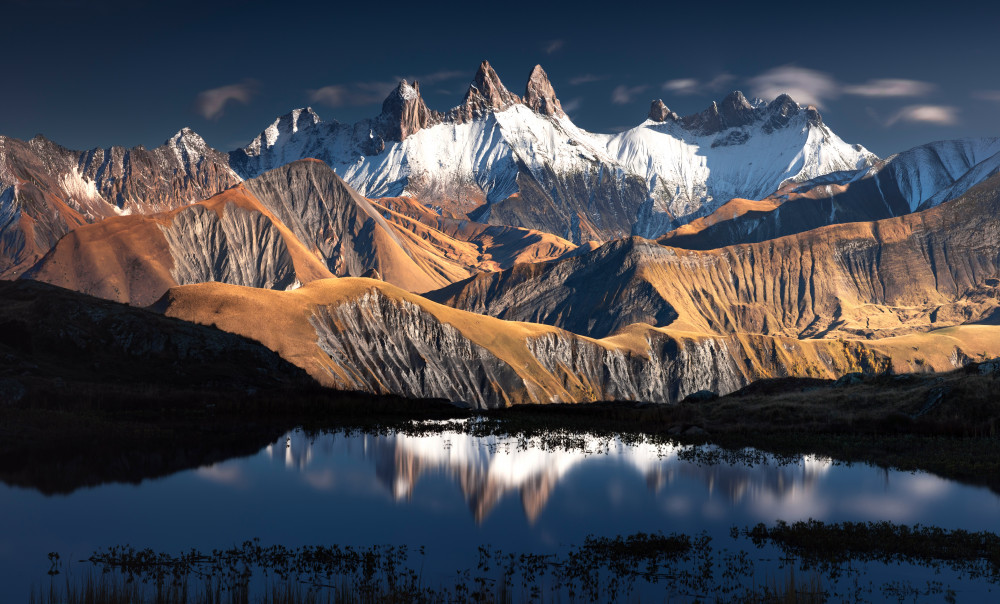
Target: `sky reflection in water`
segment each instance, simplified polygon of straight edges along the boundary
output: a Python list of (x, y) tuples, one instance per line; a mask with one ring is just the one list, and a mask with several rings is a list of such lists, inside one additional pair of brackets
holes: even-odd
[(124, 543), (166, 551), (230, 547), (252, 537), (289, 546), (337, 543), (347, 545), (397, 544), (426, 545), (436, 568), (425, 569), (427, 578), (451, 576), (456, 568), (474, 567), (476, 547), (487, 543), (506, 551), (543, 553), (581, 542), (586, 535), (613, 535), (655, 531), (697, 533), (703, 531), (725, 540), (730, 527), (813, 518), (829, 521), (886, 520), (972, 530), (1000, 531), (1000, 497), (986, 489), (963, 485), (923, 473), (888, 472), (864, 465), (846, 466), (807, 456), (792, 464), (710, 465), (681, 460), (675, 446), (651, 444), (625, 445), (620, 440), (584, 439), (581, 448), (555, 449), (507, 438), (480, 438), (458, 433), (389, 436), (325, 434), (312, 437), (295, 431), (254, 455), (134, 485), (111, 484), (50, 498), (29, 490), (0, 485), (0, 584), (22, 594), (45, 577), (47, 551), (59, 551), (67, 561), (84, 558), (97, 548)]

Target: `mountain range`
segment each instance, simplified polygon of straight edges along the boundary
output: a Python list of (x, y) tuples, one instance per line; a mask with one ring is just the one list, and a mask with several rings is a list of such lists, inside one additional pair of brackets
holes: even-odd
[(674, 402), (700, 390), (728, 393), (761, 378), (781, 376), (836, 377), (845, 373), (939, 370), (1000, 353), (1000, 138), (934, 142), (883, 159), (836, 136), (815, 109), (782, 95), (767, 103), (736, 91), (699, 113), (681, 117), (655, 99), (643, 123), (617, 134), (589, 133), (572, 123), (540, 65), (530, 72), (523, 96), (508, 90), (488, 62), (481, 63), (460, 104), (444, 112), (427, 108), (417, 83), (402, 82), (387, 96), (379, 115), (355, 124), (322, 121), (309, 107), (281, 116), (243, 148), (221, 153), (186, 127), (154, 150), (119, 148), (72, 151), (39, 136), (27, 142), (0, 136), (0, 277), (33, 279), (254, 338), (328, 387), (455, 400), (477, 407), (616, 399)]

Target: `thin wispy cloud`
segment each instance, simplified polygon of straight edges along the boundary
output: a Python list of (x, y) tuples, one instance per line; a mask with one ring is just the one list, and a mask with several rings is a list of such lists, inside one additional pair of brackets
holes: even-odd
[(361, 106), (380, 103), (398, 86), (400, 80), (404, 79), (411, 83), (417, 81), (426, 85), (435, 84), (466, 76), (466, 72), (454, 70), (444, 70), (417, 76), (396, 76), (393, 80), (357, 82), (346, 84), (334, 84), (317, 89), (309, 90), (307, 94), (310, 102), (334, 107), (349, 106)]
[(573, 86), (600, 81), (607, 79), (607, 76), (601, 75), (596, 75), (588, 73), (582, 75), (571, 78), (569, 82)]
[(702, 81), (692, 78), (683, 78), (666, 81), (662, 86), (663, 90), (672, 94), (679, 96), (712, 93), (717, 93), (727, 86), (735, 77), (727, 73), (722, 73), (717, 75), (710, 80)]
[(573, 113), (578, 110), (582, 106), (583, 102), (581, 98), (574, 98), (569, 101), (562, 104), (562, 108), (565, 113), (569, 114)]
[(564, 47), (565, 41), (561, 39), (555, 39), (557, 40), (552, 40), (546, 43), (544, 50), (547, 54), (552, 54), (557, 51)]
[(826, 105), (826, 101), (838, 97), (841, 88), (834, 78), (828, 74), (818, 71), (789, 65), (774, 68), (748, 80), (749, 86), (753, 96), (764, 99), (772, 99), (783, 94), (788, 94), (797, 102), (822, 108)]
[(697, 79), (689, 78), (684, 78), (680, 79), (676, 79), (665, 82), (662, 86), (662, 90), (678, 95), (688, 95), (697, 94), (699, 90), (699, 82)]
[(935, 86), (927, 82), (905, 79), (873, 79), (863, 84), (845, 86), (842, 91), (847, 94), (868, 97), (914, 97), (925, 96), (935, 90)]
[(648, 86), (642, 85), (631, 87), (623, 85), (619, 85), (612, 91), (611, 101), (615, 104), (627, 104), (631, 102), (635, 96), (643, 92), (648, 89)]
[(1000, 90), (980, 90), (972, 93), (972, 97), (975, 99), (980, 100), (995, 102), (1000, 102)]
[(929, 105), (911, 105), (902, 108), (887, 119), (885, 125), (890, 127), (898, 123), (921, 123), (944, 126), (958, 125), (958, 108), (953, 106)]
[(259, 89), (259, 82), (248, 78), (241, 83), (227, 85), (200, 92), (197, 96), (195, 102), (195, 110), (206, 119), (217, 119), (223, 115), (226, 106), (231, 100), (247, 105)]
[(783, 93), (789, 95), (799, 103), (810, 104), (822, 108), (830, 101), (844, 95), (858, 96), (870, 98), (912, 98), (926, 96), (934, 92), (937, 88), (934, 84), (923, 81), (899, 78), (886, 78), (872, 79), (860, 84), (846, 84), (840, 82), (830, 74), (815, 70), (789, 65), (772, 69), (749, 80), (751, 92), (759, 98), (772, 99)]
[[(411, 82), (415, 80), (425, 84), (433, 84), (468, 76), (468, 72), (453, 70), (443, 70), (420, 76), (412, 76), (407, 79)], [(405, 78), (396, 78), (400, 80)]]

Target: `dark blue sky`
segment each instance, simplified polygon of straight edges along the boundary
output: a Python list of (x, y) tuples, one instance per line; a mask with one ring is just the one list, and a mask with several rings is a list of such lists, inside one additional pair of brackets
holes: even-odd
[(835, 9), (829, 4), (742, 2), (630, 3), (615, 1), (592, 6), (490, 1), (443, 5), (414, 2), (398, 5), (385, 2), (145, 2), (141, 0), (8, 0), (5, 15), (3, 88), (0, 94), (0, 133), (26, 139), (40, 133), (73, 149), (116, 144), (156, 146), (182, 126), (191, 126), (213, 146), (226, 150), (247, 142), (281, 113), (311, 104), (323, 118), (349, 122), (376, 114), (387, 87), (399, 77), (421, 77), (427, 105), (442, 110), (458, 104), (480, 60), (489, 59), (509, 88), (523, 95), (526, 77), (536, 62), (545, 66), (562, 101), (578, 126), (601, 133), (634, 125), (644, 119), (651, 98), (660, 98), (681, 115), (697, 111), (734, 89), (765, 95), (787, 89), (798, 102), (818, 102), (825, 120), (845, 141), (862, 143), (882, 156), (931, 140), (1000, 134), (1000, 49), (996, 31), (1000, 10), (958, 2), (939, 3), (932, 12), (915, 4), (845, 3)]

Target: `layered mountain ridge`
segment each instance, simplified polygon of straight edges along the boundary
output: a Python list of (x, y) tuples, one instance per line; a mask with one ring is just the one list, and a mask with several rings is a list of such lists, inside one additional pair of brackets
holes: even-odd
[(1000, 171), (1000, 138), (982, 138), (933, 142), (899, 153), (862, 170), (834, 172), (800, 183), (790, 184), (757, 202), (745, 199), (733, 199), (708, 216), (696, 220), (665, 235), (660, 241), (673, 246), (695, 249), (710, 249), (739, 243), (763, 241), (828, 225), (893, 217), (935, 207), (946, 201), (957, 198), (974, 186)]
[[(280, 118), (245, 148), (230, 153), (232, 166), (245, 178), (307, 155), (323, 159), (366, 197), (410, 195), (429, 205), (448, 209), (481, 221), (544, 230), (580, 243), (589, 239), (602, 241), (632, 233), (655, 236), (709, 211), (733, 197), (763, 197), (787, 182), (804, 180), (836, 170), (855, 169), (871, 165), (877, 158), (859, 145), (847, 145), (826, 127), (815, 108), (799, 106), (784, 95), (771, 103), (749, 102), (737, 91), (702, 112), (681, 118), (662, 105), (657, 117), (619, 135), (592, 134), (576, 127), (565, 113), (544, 70), (538, 65), (530, 73), (523, 98), (509, 92), (488, 62), (482, 62), (461, 104), (446, 113), (428, 110), (417, 86), (403, 81), (387, 98), (380, 116), (351, 125), (323, 121), (310, 109), (300, 109)], [(766, 152), (778, 152), (767, 165), (747, 170), (751, 160)]]
[(400, 81), (374, 118), (350, 125), (323, 121), (308, 107), (280, 117), (244, 148), (220, 154), (186, 128), (155, 149), (70, 151), (39, 137), (27, 142), (0, 137), (0, 275), (31, 278), (219, 328), (257, 340), (328, 387), (446, 399), (483, 409), (525, 403), (633, 400), (673, 403), (703, 389), (724, 394), (763, 378), (788, 376), (834, 378), (845, 373), (944, 370), (1000, 353), (1000, 138), (935, 142), (880, 160), (863, 148), (838, 139), (814, 107), (802, 107), (785, 94), (768, 103), (734, 92), (700, 113), (681, 117), (657, 99), (643, 124), (615, 135), (591, 134), (572, 124), (543, 68), (532, 69), (522, 97), (508, 90), (488, 62), (482, 63), (460, 104), (445, 112), (427, 107), (417, 82)]
[(316, 160), (301, 160), (271, 171), (203, 201), (161, 213), (116, 216), (76, 228), (60, 240), (25, 276), (101, 297), (138, 305), (152, 304), (172, 286), (211, 281), (272, 289), (289, 289), (314, 280), (339, 276), (373, 275), (411, 291), (422, 292), (438, 288), (484, 270), (498, 270), (519, 261), (540, 261), (562, 256), (576, 248), (568, 242), (536, 231), (469, 224), (439, 224), (441, 231), (362, 198), (326, 165)]

